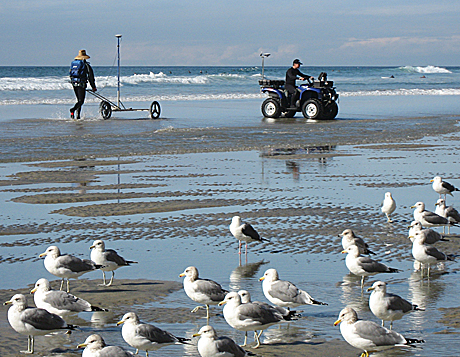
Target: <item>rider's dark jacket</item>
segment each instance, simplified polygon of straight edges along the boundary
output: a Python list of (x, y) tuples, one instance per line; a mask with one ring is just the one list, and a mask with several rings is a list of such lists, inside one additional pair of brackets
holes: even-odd
[(285, 89), (291, 92), (295, 91), (296, 79), (299, 77), (303, 77), (307, 78), (310, 76), (303, 74), (298, 68), (294, 68), (292, 67), (287, 70), (286, 75), (285, 85)]

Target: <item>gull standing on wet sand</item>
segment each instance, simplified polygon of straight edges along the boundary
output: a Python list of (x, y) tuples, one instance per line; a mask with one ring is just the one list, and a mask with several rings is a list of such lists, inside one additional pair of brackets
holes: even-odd
[[(102, 286), (111, 286), (113, 282), (114, 276), (114, 271), (120, 267), (128, 265), (138, 263), (134, 261), (128, 261), (119, 255), (115, 250), (111, 249), (105, 249), (105, 243), (101, 240), (95, 240), (90, 248), (91, 250), (91, 259), (97, 264), (101, 265), (100, 270), (102, 270), (103, 276), (103, 282)], [(106, 284), (106, 279), (105, 272), (111, 270), (112, 274), (109, 284)]]
[(186, 268), (184, 272), (179, 275), (179, 277), (185, 277), (183, 283), (184, 289), (188, 297), (194, 301), (206, 305), (204, 306), (197, 306), (191, 311), (192, 313), (196, 312), (200, 309), (206, 308), (207, 313), (206, 316), (208, 322), (210, 317), (209, 312), (209, 305), (217, 305), (222, 301), (223, 301), (228, 291), (222, 288), (221, 285), (214, 281), (207, 279), (203, 279), (199, 278), (199, 274), (197, 268), (192, 266)]
[(109, 311), (90, 304), (90, 303), (67, 292), (58, 290), (51, 290), (49, 282), (47, 279), (42, 278), (35, 283), (35, 287), (31, 291), (34, 296), (34, 301), (36, 306), (58, 315), (62, 317), (67, 314), (76, 312)]
[(248, 356), (247, 352), (241, 347), (237, 344), (231, 339), (225, 336), (218, 337), (215, 329), (211, 326), (207, 325), (202, 327), (199, 332), (193, 335), (193, 337), (200, 337), (197, 345), (198, 351), (201, 357), (217, 357), (221, 356), (234, 357), (243, 357)]
[(146, 351), (146, 357), (149, 357), (149, 351), (156, 350), (164, 346), (175, 344), (185, 344), (188, 339), (175, 336), (168, 332), (149, 324), (141, 323), (138, 316), (133, 311), (125, 314), (117, 324), (117, 326), (123, 324), (122, 329), (122, 335), (125, 342), (136, 349), (136, 354), (138, 354), (140, 350)]
[(361, 355), (361, 357), (368, 356), (370, 352), (376, 352), (396, 347), (414, 347), (413, 343), (423, 343), (423, 340), (410, 339), (406, 338), (397, 332), (390, 330), (371, 321), (359, 320), (356, 311), (349, 307), (348, 307), (340, 311), (338, 320), (334, 322), (334, 326), (340, 325), (340, 330), (343, 337), (350, 345), (364, 351)]
[[(253, 348), (258, 348), (260, 345), (260, 337), (263, 331), (264, 330), (273, 325), (284, 321), (283, 315), (275, 311), (267, 309), (255, 303), (249, 303), (243, 304), (240, 295), (236, 292), (229, 292), (223, 301), (219, 303), (220, 306), (225, 305), (223, 311), (226, 322), (232, 327), (243, 332), (254, 331), (254, 337), (256, 341), (256, 346)], [(242, 346), (245, 346), (247, 342), (247, 333), (246, 333), (244, 343)], [(259, 335), (256, 331), (260, 331)]]
[(415, 209), (413, 213), (414, 220), (418, 221), (425, 227), (430, 227), (445, 226), (451, 223), (445, 218), (433, 212), (425, 210), (425, 204), (422, 202), (418, 202), (414, 205), (410, 207)]
[(230, 231), (235, 238), (239, 241), (239, 253), (241, 256), (241, 242), (245, 240), (245, 255), (247, 256), (248, 243), (253, 242), (262, 242), (268, 240), (261, 238), (259, 234), (250, 224), (242, 222), (240, 216), (234, 216), (231, 223), (229, 227)]
[(376, 254), (367, 248), (369, 248), (368, 244), (364, 242), (365, 241), (361, 238), (356, 236), (353, 230), (349, 229), (345, 229), (340, 235), (339, 233), (339, 237), (342, 237), (342, 246), (344, 250), (348, 248), (351, 245), (355, 245), (359, 248), (360, 254)]
[(84, 343), (78, 345), (77, 348), (84, 348), (82, 355), (82, 357), (129, 357), (136, 356), (131, 352), (127, 351), (121, 347), (117, 346), (107, 346), (104, 340), (101, 336), (97, 334), (93, 334), (86, 339)]
[[(453, 224), (459, 224), (460, 222), (460, 214), (456, 209), (451, 206), (446, 206), (446, 202), (445, 199), (438, 199), (438, 200), (435, 205), (436, 205), (435, 213), (443, 217), (447, 218), (450, 223)], [(448, 225), (448, 234), (450, 234), (450, 225)]]
[(443, 179), (439, 176), (435, 176), (430, 182), (432, 182), (432, 187), (435, 192), (439, 194), (439, 198), (443, 198), (442, 197), (443, 194), (446, 201), (446, 195), (449, 194), (453, 196), (452, 192), (459, 191), (459, 189), (455, 187), (451, 184), (447, 182), (442, 180)]
[(61, 317), (55, 314), (51, 313), (44, 309), (38, 308), (28, 307), (26, 297), (21, 294), (15, 294), (10, 300), (5, 302), (4, 305), (12, 305), (8, 310), (8, 320), (12, 328), (17, 332), (28, 337), (28, 347), (27, 351), (21, 351), (21, 353), (34, 354), (34, 337), (45, 335), (58, 330), (73, 330), (75, 327), (66, 323)]
[(390, 219), (390, 215), (395, 211), (396, 207), (396, 203), (392, 196), (391, 192), (387, 192), (386, 191), (384, 200), (382, 205), (381, 210), (386, 216), (389, 223), (390, 223), (394, 222)]
[(386, 283), (382, 281), (378, 281), (366, 290), (372, 292), (369, 298), (369, 307), (373, 314), (378, 318), (382, 320), (382, 326), (384, 326), (384, 321), (390, 321), (390, 330), (392, 329), (393, 321), (401, 319), (405, 314), (414, 311), (425, 311), (424, 309), (420, 309), (417, 305), (412, 304), (406, 300), (395, 294), (387, 293), (386, 288)]
[(45, 256), (44, 263), (45, 268), (52, 274), (62, 279), (60, 289), (61, 291), (63, 288), (64, 280), (67, 279), (67, 292), (70, 292), (69, 283), (69, 279), (76, 279), (85, 273), (96, 270), (98, 267), (95, 262), (87, 259), (81, 259), (71, 255), (61, 255), (59, 248), (56, 246), (50, 246), (45, 252), (39, 255), (40, 259)]
[(361, 276), (361, 288), (363, 291), (365, 277), (375, 275), (379, 273), (396, 273), (400, 271), (394, 268), (390, 268), (387, 266), (368, 257), (361, 257), (359, 251), (357, 247), (353, 245), (342, 251), (342, 253), (348, 253), (346, 260), (346, 265), (350, 272), (357, 276)]
[(320, 302), (314, 299), (305, 291), (298, 288), (292, 283), (288, 281), (280, 280), (276, 269), (268, 269), (259, 280), (263, 281), (262, 286), (265, 297), (272, 303), (278, 306), (289, 308), (293, 308), (304, 305), (327, 305), (326, 303)]
[[(453, 258), (439, 251), (433, 246), (425, 244), (426, 240), (426, 237), (422, 230), (422, 232), (416, 232), (414, 236), (409, 238), (413, 238), (412, 254), (414, 258), (422, 264), (422, 269), (424, 266), (428, 266), (428, 276), (429, 278), (431, 265), (437, 264), (437, 263), (450, 260), (453, 261)], [(420, 270), (423, 276), (423, 269)]]

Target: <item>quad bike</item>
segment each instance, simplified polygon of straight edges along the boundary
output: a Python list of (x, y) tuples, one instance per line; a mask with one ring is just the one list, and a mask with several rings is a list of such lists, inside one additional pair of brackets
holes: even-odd
[(319, 119), (332, 120), (338, 115), (338, 107), (337, 103), (339, 95), (336, 92), (332, 81), (327, 81), (327, 73), (322, 72), (319, 76), (318, 80), (312, 81), (308, 80), (307, 83), (302, 84), (298, 87), (296, 92), (295, 107), (291, 107), (291, 98), (288, 92), (284, 89), (285, 80), (273, 80), (263, 79), (258, 81), (261, 88), (261, 92), (268, 94), (268, 98), (262, 103), (261, 109), (264, 117), (271, 118), (279, 118), (283, 113), (285, 117), (294, 117), (297, 112), (302, 112), (303, 116), (308, 119)]

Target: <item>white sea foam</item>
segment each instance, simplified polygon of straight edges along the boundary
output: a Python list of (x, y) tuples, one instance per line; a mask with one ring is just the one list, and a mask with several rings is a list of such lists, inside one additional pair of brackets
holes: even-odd
[(447, 96), (460, 95), (460, 89), (456, 88), (449, 88), (445, 89), (402, 89), (380, 90), (361, 91), (345, 92), (339, 92), (341, 97), (347, 97), (370, 96), (423, 96), (427, 95), (436, 96)]
[(445, 73), (452, 73), (452, 72), (445, 68), (430, 65), (430, 66), (423, 67), (419, 66), (408, 66), (400, 67), (401, 70), (409, 72), (426, 74)]

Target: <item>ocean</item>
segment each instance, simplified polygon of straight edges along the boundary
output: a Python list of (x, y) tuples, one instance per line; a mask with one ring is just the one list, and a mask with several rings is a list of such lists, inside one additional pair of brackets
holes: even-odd
[[(147, 102), (153, 99), (164, 101), (178, 101), (227, 100), (263, 98), (258, 84), (261, 74), (261, 66), (243, 67), (161, 67), (151, 66), (137, 67), (121, 66), (121, 90), (122, 100), (128, 102)], [(460, 67), (418, 66), (384, 67), (314, 67), (302, 66), (301, 72), (317, 77), (321, 71), (328, 73), (328, 79), (333, 80), (341, 97), (412, 96), (422, 96), (426, 95), (443, 96), (460, 95)], [(0, 105), (69, 104), (75, 102), (68, 76), (69, 67), (0, 67)], [(117, 79), (117, 67), (94, 67), (98, 92), (113, 101), (116, 97)], [(272, 79), (284, 79), (285, 73), (288, 67), (279, 67), (267, 66), (265, 70), (265, 77)], [(99, 102), (93, 98), (88, 98), (88, 102)]]

